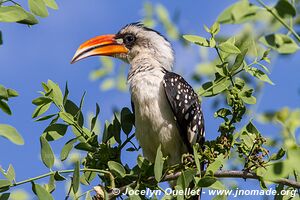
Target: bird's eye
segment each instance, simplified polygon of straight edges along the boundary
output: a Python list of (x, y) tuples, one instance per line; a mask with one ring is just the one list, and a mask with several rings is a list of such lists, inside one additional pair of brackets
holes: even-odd
[(124, 43), (127, 45), (132, 45), (135, 40), (135, 36), (130, 34), (126, 35), (125, 35), (124, 39)]

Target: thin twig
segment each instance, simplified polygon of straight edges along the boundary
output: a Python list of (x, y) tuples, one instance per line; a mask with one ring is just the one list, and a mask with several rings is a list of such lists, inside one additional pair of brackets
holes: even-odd
[[(61, 174), (68, 173), (72, 173), (75, 171), (72, 169), (68, 170), (65, 170), (55, 171), (47, 173), (31, 178), (27, 179), (23, 181), (17, 182), (11, 185), (10, 187), (14, 187), (20, 185), (37, 180), (53, 175), (57, 172)], [(110, 175), (112, 174), (108, 171), (96, 169), (80, 169), (81, 172), (93, 172), (105, 174)]]
[(130, 142), (133, 137), (134, 139), (135, 134), (133, 134), (127, 138), (122, 144), (119, 148), (121, 151), (127, 144), (128, 143)]
[[(298, 183), (298, 178), (297, 173), (294, 169), (293, 171), (296, 183), (297, 181)], [(300, 196), (300, 188), (297, 189), (298, 193), (299, 198)]]
[[(215, 49), (222, 64), (223, 65), (224, 65), (224, 61), (222, 57), (221, 56), (221, 55), (217, 46), (215, 46)], [(233, 79), (233, 78), (226, 65), (226, 70), (229, 76), (232, 86), (234, 86), (235, 85)]]
[[(201, 96), (207, 92), (208, 91), (214, 88), (220, 84), (221, 84), (224, 79), (228, 79), (230, 77), (223, 77), (221, 78), (214, 84), (208, 88), (203, 91), (203, 92), (198, 95)], [(244, 68), (241, 69), (233, 74), (232, 77), (233, 77), (238, 74), (244, 70)]]
[(256, 0), (259, 4), (265, 8), (268, 12), (274, 16), (274, 18), (278, 20), (283, 26), (287, 28), (298, 41), (299, 43), (300, 41), (300, 37), (293, 28), (288, 25), (282, 18), (269, 7), (261, 0)]

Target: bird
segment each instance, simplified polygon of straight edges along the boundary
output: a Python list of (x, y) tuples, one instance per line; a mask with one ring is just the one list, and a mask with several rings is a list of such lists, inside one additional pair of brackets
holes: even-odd
[(130, 66), (127, 78), (131, 95), (132, 109), (135, 117), (135, 135), (145, 158), (154, 163), (156, 156), (158, 147), (161, 146), (161, 150), (164, 156), (167, 157), (167, 162), (170, 166), (181, 162), (183, 154), (193, 153), (193, 145), (197, 143), (203, 145), (205, 136), (204, 125), (204, 118), (199, 99), (197, 94), (182, 76), (173, 72), (174, 58), (174, 51), (169, 41), (159, 32), (145, 26), (139, 22), (127, 24), (115, 34), (97, 36), (88, 40), (80, 45), (71, 61), (72, 64), (78, 61), (91, 56), (111, 56), (122, 60), (129, 64)]

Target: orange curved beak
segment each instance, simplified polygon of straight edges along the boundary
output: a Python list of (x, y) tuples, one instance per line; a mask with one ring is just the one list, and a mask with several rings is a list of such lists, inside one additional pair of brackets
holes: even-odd
[(116, 41), (114, 33), (109, 35), (104, 35), (95, 37), (87, 41), (80, 45), (80, 46), (77, 50), (71, 61), (71, 65), (72, 64), (82, 59), (92, 56), (102, 56), (100, 55), (107, 56), (111, 56), (122, 53), (128, 53), (128, 49), (126, 48), (124, 44), (121, 44)]

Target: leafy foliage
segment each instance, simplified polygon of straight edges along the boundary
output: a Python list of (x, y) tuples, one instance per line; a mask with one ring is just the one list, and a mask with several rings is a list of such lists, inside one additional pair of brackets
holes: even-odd
[[(58, 9), (58, 7), (55, 1), (53, 0), (29, 0), (28, 3), (31, 12), (26, 11), (22, 6), (14, 1), (0, 1), (1, 8), (0, 9), (0, 22), (15, 22), (23, 24), (32, 25), (36, 24), (39, 22), (38, 21), (34, 15), (41, 17), (47, 17), (48, 15), (47, 7), (51, 8), (52, 9)], [(7, 5), (5, 4), (10, 4), (9, 3), (13, 5)]]
[[(7, 102), (8, 102), (10, 98), (16, 97), (19, 95), (16, 91), (12, 89), (8, 89), (1, 85), (0, 86), (0, 109), (5, 113), (11, 116), (12, 112)], [(9, 125), (5, 124), (0, 124), (0, 136), (4, 137), (8, 139), (12, 142), (19, 145), (23, 145), (24, 143), (24, 141), (22, 137), (15, 128)]]

